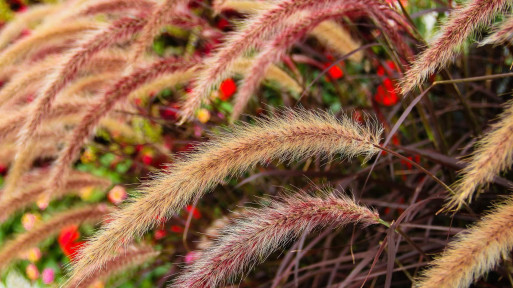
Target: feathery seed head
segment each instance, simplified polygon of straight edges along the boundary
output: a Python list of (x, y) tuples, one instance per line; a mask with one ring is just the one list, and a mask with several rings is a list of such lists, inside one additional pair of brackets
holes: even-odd
[(346, 196), (337, 196), (330, 194), (322, 198), (305, 195), (294, 194), (286, 197), (280, 201), (274, 201), (267, 207), (259, 209), (249, 209), (238, 216), (234, 224), (226, 227), (212, 246), (201, 252), (199, 258), (170, 286), (191, 288), (208, 287), (217, 287), (226, 282), (231, 282), (237, 277), (256, 263), (265, 259), (275, 250), (303, 234), (312, 232), (315, 228), (338, 227), (351, 223), (361, 223), (365, 226), (378, 223), (379, 215), (365, 207), (356, 204)]
[(79, 224), (83, 222), (96, 222), (102, 219), (114, 209), (104, 204), (97, 204), (73, 209), (56, 214), (51, 218), (41, 222), (30, 230), (17, 236), (2, 246), (0, 250), (0, 269), (4, 268), (10, 261), (17, 257), (20, 253), (37, 244), (41, 241), (60, 231), (64, 227)]
[(126, 245), (135, 237), (139, 237), (156, 224), (156, 218), (165, 218), (178, 212), (192, 199), (201, 195), (229, 176), (237, 175), (253, 167), (259, 163), (264, 163), (270, 159), (285, 161), (293, 161), (319, 154), (335, 155), (340, 154), (346, 157), (362, 155), (368, 158), (380, 151), (377, 147), (382, 129), (377, 126), (365, 127), (354, 122), (348, 117), (337, 118), (326, 112), (298, 111), (284, 109), (280, 117), (270, 117), (257, 120), (255, 125), (237, 125), (229, 132), (221, 133), (212, 141), (198, 147), (195, 151), (184, 156), (182, 160), (173, 163), (168, 170), (154, 176), (154, 180), (145, 184), (140, 188), (141, 196), (113, 215), (113, 221), (109, 223), (81, 250), (79, 259), (74, 266), (74, 277), (86, 277), (85, 272), (89, 266), (101, 269), (113, 251), (117, 251), (121, 246)]
[(156, 257), (160, 253), (149, 246), (130, 246), (108, 260), (106, 265), (106, 269), (94, 271), (90, 275), (90, 276), (84, 279), (69, 279), (63, 287), (76, 288), (84, 287), (83, 288), (91, 287), (95, 280), (107, 278), (123, 271), (131, 267), (135, 267), (147, 262), (151, 259)]
[(506, 258), (510, 253), (513, 247), (513, 200), (511, 197), (506, 201), (500, 205), (475, 225), (469, 229), (457, 235), (457, 239), (449, 244), (449, 248), (431, 265), (431, 268), (424, 272), (422, 277), (415, 286), (424, 288), (437, 287), (441, 288), (464, 287), (469, 287), (472, 283), (491, 269), (503, 258)]
[(461, 171), (462, 177), (454, 185), (456, 194), (450, 196), (450, 200), (445, 207), (446, 210), (458, 210), (465, 202), (470, 201), (476, 189), (483, 185), (488, 183), (500, 172), (509, 169), (513, 163), (513, 100), (510, 100), (505, 106), (505, 110), (500, 116), (500, 120), (491, 126), (491, 131), (485, 135), (478, 141), (476, 150), (473, 152), (468, 165)]
[(511, 4), (511, 2), (506, 0), (471, 0), (460, 8), (452, 12), (448, 20), (441, 29), (441, 33), (439, 37), (434, 40), (427, 49), (422, 52), (417, 58), (402, 80), (401, 85), (402, 94), (406, 94), (420, 84), (437, 69), (442, 68), (450, 62), (456, 53), (455, 51), (472, 32), (480, 25), (487, 24), (497, 12)]
[(156, 62), (150, 65), (136, 70), (130, 74), (119, 79), (96, 103), (91, 106), (83, 117), (80, 123), (73, 130), (66, 146), (59, 155), (48, 182), (48, 191), (60, 190), (63, 186), (66, 176), (70, 169), (71, 164), (77, 155), (83, 145), (102, 118), (106, 116), (121, 99), (125, 99), (135, 90), (145, 84), (165, 74), (171, 74), (183, 69), (188, 70), (196, 64), (195, 58), (185, 62), (178, 58), (170, 57)]

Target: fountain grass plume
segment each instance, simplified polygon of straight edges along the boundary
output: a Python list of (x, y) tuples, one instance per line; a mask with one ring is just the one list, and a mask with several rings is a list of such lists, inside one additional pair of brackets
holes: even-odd
[[(38, 141), (32, 148), (36, 151), (35, 153), (39, 157), (45, 158), (54, 157), (58, 154), (59, 148), (54, 144), (56, 143)], [(7, 165), (11, 164), (14, 160), (16, 153), (18, 149), (18, 145), (13, 142), (8, 143), (2, 142), (0, 148), (1, 146), (0, 153), (0, 161), (3, 165)], [(29, 156), (27, 162), (31, 162), (32, 160)], [(3, 197), (4, 193), (0, 193), (0, 197)]]
[[(318, 39), (323, 44), (342, 56), (356, 49), (360, 46), (341, 25), (334, 21), (329, 20), (320, 23), (309, 33)], [(271, 3), (273, 2), (263, 1), (228, 0), (226, 1), (215, 1), (213, 5), (214, 10), (216, 13), (220, 13), (225, 10), (235, 10), (241, 13), (253, 15), (269, 9), (276, 4)], [(359, 52), (353, 54), (349, 59), (359, 63), (363, 57), (363, 53)]]
[(273, 252), (305, 233), (310, 233), (315, 230), (330, 227), (334, 229), (351, 223), (366, 226), (378, 223), (379, 215), (374, 211), (356, 204), (349, 197), (332, 194), (322, 197), (303, 195), (299, 193), (285, 197), (280, 201), (272, 201), (269, 206), (258, 209), (249, 209), (238, 216), (234, 224), (229, 225), (221, 232), (221, 236), (207, 249), (199, 252), (199, 256), (170, 287), (183, 288), (217, 287), (228, 282), (235, 282), (236, 277), (244, 273), (257, 263), (262, 262)]
[[(274, 81), (281, 86), (286, 89), (293, 93), (299, 94), (304, 90), (299, 83), (283, 70), (276, 65), (272, 64), (268, 68), (265, 74), (264, 79), (270, 81)], [(251, 67), (254, 60), (246, 58), (243, 58), (236, 60), (231, 69), (232, 72), (238, 74), (242, 75), (246, 75)]]
[(509, 258), (510, 253), (513, 247), (513, 198), (509, 197), (504, 203), (499, 205), (483, 219), (469, 229), (458, 234), (456, 240), (452, 241), (440, 257), (431, 264), (431, 268), (424, 272), (423, 275), (415, 285), (415, 287), (429, 288), (434, 287), (442, 288), (463, 287), (468, 287), (476, 280), (495, 267), (501, 259)]
[[(195, 112), (209, 96), (211, 91), (227, 76), (229, 69), (237, 58), (251, 48), (264, 46), (271, 37), (285, 27), (292, 15), (296, 16), (293, 21), (298, 21), (316, 11), (332, 9), (337, 10), (340, 5), (348, 5), (352, 3), (359, 6), (363, 1), (343, 1), (339, 0), (335, 1), (323, 0), (283, 0), (278, 2), (270, 8), (245, 21), (243, 26), (237, 31), (231, 34), (214, 55), (206, 59), (204, 63), (205, 68), (200, 72), (191, 92), (183, 105), (180, 124), (192, 118)], [(371, 6), (367, 7), (374, 13), (378, 13), (381, 17), (377, 20), (381, 22), (387, 23), (388, 19), (384, 19), (382, 15), (384, 9), (392, 10), (379, 1), (367, 1)], [(396, 34), (392, 38), (396, 40), (398, 34), (394, 29), (390, 29), (390, 25), (386, 25), (384, 31)], [(405, 45), (401, 42), (397, 43), (402, 47)]]
[(127, 39), (142, 28), (146, 21), (140, 18), (130, 16), (119, 20), (104, 29), (90, 35), (76, 48), (71, 51), (62, 59), (61, 63), (47, 79), (45, 86), (37, 99), (37, 104), (31, 116), (20, 135), (20, 144), (27, 145), (27, 141), (30, 137), (26, 135), (37, 129), (43, 116), (49, 112), (53, 101), (61, 90), (71, 81), (76, 77), (82, 67), (91, 61), (94, 55), (111, 45)]
[(446, 210), (459, 210), (463, 204), (470, 201), (477, 188), (490, 182), (497, 174), (510, 168), (513, 163), (513, 100), (510, 100), (505, 106), (505, 110), (500, 116), (500, 120), (491, 126), (491, 130), (479, 140), (473, 153), (468, 161), (468, 165), (460, 172), (462, 178), (456, 182), (454, 186), (455, 194), (450, 196), (449, 200), (445, 207)]
[[(201, 66), (200, 64), (190, 68), (190, 69), (162, 75), (132, 91), (128, 97), (131, 99), (144, 98), (151, 94), (151, 92), (157, 91), (193, 80)], [(302, 87), (284, 71), (275, 65), (271, 65), (264, 76), (266, 80), (274, 81), (294, 93), (298, 94), (302, 92)], [(231, 70), (233, 74), (238, 74), (245, 75), (251, 66), (252, 60), (250, 59), (238, 59), (234, 64)]]
[[(56, 104), (51, 114), (46, 116), (46, 121), (58, 121), (64, 123), (64, 120), (70, 120), (69, 118), (75, 115), (79, 116), (83, 110), (85, 105), (91, 101), (87, 98), (83, 99), (78, 98), (65, 101), (61, 101), (61, 103)], [(27, 111), (31, 107), (25, 107), (23, 108), (11, 113), (5, 117), (0, 118), (0, 140), (4, 141), (3, 140), (12, 138), (15, 134), (21, 128), (27, 117)]]
[(300, 21), (294, 23), (283, 29), (269, 44), (265, 45), (263, 51), (259, 53), (253, 62), (249, 72), (246, 77), (242, 80), (242, 84), (236, 97), (232, 115), (232, 119), (238, 119), (244, 110), (253, 92), (257, 89), (269, 66), (274, 62), (278, 62), (290, 46), (309, 31), (315, 28), (321, 22), (332, 17), (336, 17), (344, 14), (352, 10), (362, 10), (369, 7), (363, 4), (367, 1), (363, 1), (359, 6), (349, 2), (345, 5), (340, 5), (335, 9), (331, 8), (324, 10), (320, 10), (312, 13)]
[(139, 195), (121, 210), (113, 214), (113, 221), (103, 227), (80, 252), (79, 260), (75, 263), (72, 273), (74, 278), (88, 277), (86, 272), (104, 267), (107, 259), (120, 247), (128, 244), (134, 237), (138, 237), (156, 225), (157, 219), (162, 219), (178, 213), (191, 199), (199, 197), (229, 176), (236, 176), (260, 163), (265, 163), (270, 160), (292, 161), (307, 158), (317, 154), (333, 155), (340, 154), (348, 158), (362, 154), (367, 159), (380, 151), (378, 147), (382, 128), (376, 125), (363, 126), (346, 117), (339, 119), (328, 113), (322, 112), (284, 109), (280, 116), (274, 116), (258, 119), (254, 125), (242, 124), (236, 125), (232, 130), (215, 136), (213, 140), (199, 146), (195, 151), (185, 155), (182, 159), (174, 162), (164, 171), (154, 175), (153, 179), (140, 186)]
[[(61, 56), (55, 55), (48, 57), (41, 61), (36, 63), (32, 63), (24, 65), (22, 70), (14, 75), (0, 90), (0, 107), (8, 107), (21, 100), (19, 98), (26, 96), (33, 87), (40, 88), (44, 83), (46, 74), (44, 73), (50, 70), (51, 71), (57, 60)], [(113, 55), (106, 55), (104, 56), (96, 57), (87, 65), (83, 67), (83, 72), (90, 73), (99, 73), (118, 70), (124, 62), (124, 58)], [(61, 97), (65, 98), (66, 96), (73, 95), (73, 91), (69, 90), (70, 91), (63, 91)], [(81, 87), (73, 84), (69, 87), (73, 86), (75, 90), (81, 90), (85, 87)], [(86, 80), (82, 78), (78, 81)], [(90, 77), (99, 77), (98, 75)]]
[(59, 9), (61, 5), (51, 4), (46, 4), (44, 5), (36, 5), (32, 6), (25, 12), (18, 15), (13, 20), (9, 22), (5, 25), (0, 32), (0, 49), (4, 49), (6, 47), (17, 37), (18, 37), (23, 30), (29, 28), (36, 23), (41, 21), (47, 16), (53, 13)]
[[(25, 187), (18, 191), (13, 195), (0, 201), (0, 211), (2, 211), (2, 215), (0, 217), (0, 223), (4, 222), (10, 216), (17, 211), (28, 206), (33, 203), (44, 198), (42, 198), (48, 174), (46, 173), (41, 175), (37, 181), (33, 181)], [(59, 194), (55, 193), (51, 194), (52, 199), (61, 197), (71, 192), (79, 190), (83, 188), (94, 187), (105, 189), (112, 183), (107, 179), (94, 176), (88, 173), (74, 171), (67, 180), (64, 188)]]
[(76, 15), (80, 15), (89, 16), (104, 13), (110, 14), (115, 13), (125, 13), (128, 11), (132, 10), (137, 13), (139, 13), (142, 11), (147, 11), (147, 13), (154, 9), (155, 4), (156, 5), (155, 1), (149, 0), (104, 0), (100, 1), (95, 1), (80, 8)]
[(429, 46), (429, 47), (420, 54), (406, 73), (400, 84), (401, 86), (402, 94), (406, 94), (420, 84), (437, 69), (442, 68), (448, 64), (455, 55), (457, 50), (468, 36), (481, 25), (485, 25), (490, 22), (496, 13), (512, 3), (506, 0), (471, 0), (459, 8), (453, 11), (448, 20), (441, 28), (441, 33)]
[(29, 113), (29, 117), (20, 131), (18, 141), (20, 148), (17, 153), (16, 160), (12, 168), (9, 176), (6, 180), (5, 194), (9, 194), (15, 189), (18, 179), (24, 171), (23, 166), (30, 151), (33, 140), (31, 137), (41, 124), (44, 116), (49, 114), (53, 102), (61, 90), (70, 82), (74, 79), (82, 67), (88, 63), (98, 52), (111, 45), (127, 39), (143, 27), (146, 21), (138, 17), (129, 16), (121, 19), (113, 23), (109, 26), (85, 38), (82, 44), (71, 51), (62, 59), (61, 64), (57, 66), (55, 72), (49, 75), (40, 95), (36, 99), (34, 109)]
[(0, 269), (5, 268), (8, 263), (20, 255), (19, 254), (36, 245), (40, 242), (59, 232), (61, 229), (71, 225), (77, 225), (86, 222), (98, 222), (104, 219), (114, 209), (104, 204), (96, 204), (78, 208), (74, 208), (54, 215), (50, 218), (39, 222), (36, 226), (29, 230), (16, 236), (15, 238), (5, 243), (0, 249)]
[(153, 80), (165, 74), (172, 74), (179, 71), (186, 71), (196, 64), (197, 60), (192, 59), (188, 61), (175, 57), (172, 57), (157, 61), (145, 67), (134, 70), (131, 74), (122, 77), (103, 94), (94, 104), (90, 106), (79, 124), (74, 128), (66, 142), (66, 145), (55, 162), (48, 183), (48, 191), (52, 191), (59, 190), (63, 187), (64, 181), (73, 161), (82, 147), (99, 123), (101, 119), (107, 115), (121, 100), (128, 98), (132, 91)]
[(227, 74), (234, 61), (244, 52), (253, 47), (261, 45), (271, 34), (281, 29), (286, 21), (283, 20), (298, 12), (305, 9), (318, 6), (325, 6), (328, 0), (282, 0), (270, 9), (255, 16), (247, 20), (244, 25), (239, 31), (232, 33), (214, 55), (206, 59), (204, 65), (205, 69), (202, 69), (189, 96), (184, 103), (181, 113), (181, 123), (191, 118), (204, 100), (207, 99), (211, 92)]
[(80, 280), (76, 279), (69, 279), (64, 286), (66, 288), (85, 288), (90, 287), (97, 279), (105, 279), (131, 268), (132, 267), (136, 267), (144, 263), (149, 261), (159, 255), (159, 252), (154, 250), (151, 246), (130, 246), (108, 260), (105, 270), (97, 270), (91, 273), (89, 277)]
[(504, 20), (500, 25), (498, 25), (494, 28), (494, 32), (481, 42), (480, 45), (492, 44), (497, 45), (510, 42), (513, 38), (513, 16), (510, 16)]
[(97, 30), (101, 26), (97, 21), (89, 20), (76, 20), (64, 26), (52, 26), (35, 30), (34, 33), (24, 38), (10, 46), (0, 53), (0, 68), (4, 68), (8, 65), (13, 64), (24, 57), (33, 49), (45, 42), (52, 40), (62, 41), (66, 39), (78, 38), (81, 33)]

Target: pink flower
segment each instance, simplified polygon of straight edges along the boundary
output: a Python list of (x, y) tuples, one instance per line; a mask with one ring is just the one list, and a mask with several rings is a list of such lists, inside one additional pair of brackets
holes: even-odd
[(127, 193), (124, 187), (119, 185), (115, 185), (108, 193), (108, 198), (110, 202), (116, 205), (120, 204), (121, 202), (127, 198)]
[(31, 263), (26, 268), (26, 272), (27, 278), (28, 278), (33, 281), (39, 278), (39, 272), (37, 267), (35, 264)]
[(45, 210), (48, 206), (49, 205), (50, 199), (49, 195), (45, 194), (38, 198), (36, 202), (37, 205), (40, 210)]
[(27, 230), (29, 230), (33, 228), (36, 223), (40, 221), (40, 217), (41, 216), (30, 213), (26, 213), (22, 216), (21, 220), (23, 227)]
[(27, 259), (28, 260), (33, 263), (37, 262), (41, 257), (42, 255), (40, 250), (38, 247), (34, 247), (27, 251), (26, 257)]
[(42, 280), (44, 284), (50, 284), (54, 281), (55, 277), (55, 273), (53, 269), (49, 268), (45, 268), (42, 273)]
[(201, 217), (201, 213), (198, 211), (199, 210), (191, 205), (189, 205), (186, 207), (186, 211), (189, 213), (192, 213), (194, 219), (200, 219)]

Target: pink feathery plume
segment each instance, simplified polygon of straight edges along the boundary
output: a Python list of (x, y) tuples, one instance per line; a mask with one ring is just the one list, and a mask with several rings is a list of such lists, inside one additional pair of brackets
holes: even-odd
[(86, 6), (78, 11), (78, 15), (85, 15), (89, 16), (98, 14), (103, 13), (107, 13), (111, 14), (115, 12), (125, 12), (128, 10), (133, 10), (139, 13), (142, 11), (148, 12), (154, 9), (155, 3), (154, 1), (146, 0), (105, 0), (101, 1), (95, 1), (91, 4)]
[(453, 11), (446, 24), (441, 29), (441, 34), (434, 42), (430, 44), (430, 47), (423, 51), (410, 68), (401, 82), (401, 90), (404, 95), (420, 84), (431, 74), (438, 68), (443, 68), (456, 55), (456, 50), (471, 33), (480, 25), (488, 23), (496, 13), (512, 2), (505, 0), (473, 0), (457, 10)]
[(283, 0), (271, 9), (250, 19), (241, 31), (234, 33), (219, 49), (216, 54), (205, 61), (204, 68), (201, 72), (192, 90), (184, 104), (181, 113), (181, 121), (182, 123), (191, 118), (204, 100), (207, 99), (213, 87), (218, 84), (220, 80), (224, 78), (237, 57), (252, 47), (262, 45), (265, 40), (272, 34), (282, 28), (286, 19), (297, 12), (312, 7), (329, 5), (332, 1), (326, 0)]
[(142, 85), (164, 74), (171, 73), (181, 70), (187, 70), (197, 63), (196, 59), (185, 61), (179, 58), (172, 57), (157, 61), (148, 67), (141, 68), (136, 70), (130, 74), (121, 78), (109, 89), (104, 94), (96, 103), (91, 106), (83, 117), (81, 121), (73, 130), (65, 147), (61, 152), (51, 172), (48, 183), (47, 191), (59, 191), (65, 183), (66, 177), (70, 170), (71, 164), (90, 135), (97, 126), (100, 120), (107, 115), (116, 104), (130, 95), (130, 93)]
[[(266, 71), (270, 65), (280, 60), (283, 55), (290, 46), (323, 21), (332, 18), (338, 17), (345, 14), (350, 11), (354, 10), (367, 11), (368, 9), (377, 10), (369, 7), (376, 6), (376, 1), (371, 1), (361, 0), (359, 1), (347, 1), (347, 3), (338, 5), (334, 8), (330, 7), (326, 9), (319, 9), (313, 12), (307, 17), (283, 29), (270, 44), (266, 45), (262, 51), (253, 62), (252, 66), (248, 75), (243, 81), (241, 87), (237, 96), (233, 114), (233, 119), (237, 119), (243, 111), (247, 104), (253, 92), (257, 89), (258, 85), (264, 77)], [(371, 18), (376, 15), (374, 13), (370, 13)], [(382, 25), (388, 25), (386, 22)], [(380, 6), (378, 9), (382, 9)]]
[(256, 263), (260, 262), (267, 258), (271, 253), (305, 233), (310, 233), (317, 228), (331, 227), (336, 228), (351, 223), (360, 223), (364, 226), (378, 223), (379, 215), (375, 212), (356, 204), (348, 198), (332, 195), (322, 198), (294, 194), (279, 202), (274, 202), (268, 207), (260, 209), (249, 209), (235, 220), (235, 224), (225, 228), (220, 237), (216, 240), (214, 245), (199, 253), (199, 258), (170, 287), (183, 288), (217, 287), (222, 284), (235, 280), (235, 277), (243, 273)]
[(117, 21), (105, 29), (88, 37), (79, 47), (71, 51), (63, 60), (61, 65), (48, 77), (48, 81), (36, 101), (34, 107), (19, 134), (18, 141), (20, 148), (18, 151), (15, 163), (11, 170), (15, 172), (10, 174), (6, 181), (5, 195), (13, 191), (19, 178), (23, 172), (23, 167), (25, 160), (24, 155), (27, 155), (31, 146), (31, 137), (41, 124), (44, 116), (48, 114), (57, 95), (62, 89), (76, 77), (81, 67), (88, 63), (97, 53), (107, 47), (124, 40), (131, 36), (142, 28), (147, 21), (139, 17), (130, 16)]

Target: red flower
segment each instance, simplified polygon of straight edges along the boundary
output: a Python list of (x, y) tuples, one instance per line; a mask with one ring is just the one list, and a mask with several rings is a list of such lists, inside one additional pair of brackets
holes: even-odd
[(161, 229), (160, 230), (156, 230), (154, 234), (154, 238), (155, 240), (159, 240), (163, 238), (167, 235), (167, 232), (165, 230)]
[(182, 233), (184, 230), (185, 229), (181, 226), (176, 225), (173, 225), (170, 227), (170, 231), (176, 233)]
[(194, 207), (190, 205), (189, 204), (186, 208), (187, 212), (192, 213), (193, 217), (193, 218), (198, 219), (202, 218), (201, 217), (201, 213)]
[(142, 162), (147, 165), (151, 165), (153, 161), (153, 157), (151, 155), (145, 154), (142, 157)]
[[(337, 65), (333, 65), (330, 69), (329, 67), (328, 74), (329, 74), (331, 78), (336, 80), (344, 76), (342, 69)], [(332, 65), (332, 63), (325, 63), (324, 65), (324, 69), (325, 69)]]
[(220, 88), (220, 93), (221, 91), (219, 98), (224, 101), (226, 101), (231, 98), (236, 91), (237, 90), (237, 86), (235, 82), (232, 78), (228, 78), (221, 83)]
[(388, 69), (386, 69), (382, 66), (380, 65), (377, 69), (377, 74), (380, 76), (385, 76), (385, 74), (389, 76), (393, 76), (393, 72), (392, 74), (391, 72), (399, 71), (398, 70), (394, 62), (390, 60), (386, 60), (388, 61), (385, 61), (387, 67), (388, 65)]
[(64, 246), (68, 245), (73, 242), (79, 239), (80, 235), (77, 225), (73, 225), (62, 229), (60, 233), (58, 238), (58, 242), (61, 247)]
[(399, 98), (396, 91), (395, 86), (395, 81), (392, 80), (388, 78), (385, 78), (383, 82), (384, 83), (379, 86), (378, 87), (375, 96), (375, 101), (385, 106), (392, 106), (396, 104), (398, 102)]
[(62, 229), (59, 235), (58, 240), (59, 245), (64, 254), (72, 261), (75, 259), (76, 253), (85, 242), (83, 241), (77, 241), (80, 236), (77, 225), (73, 225)]

